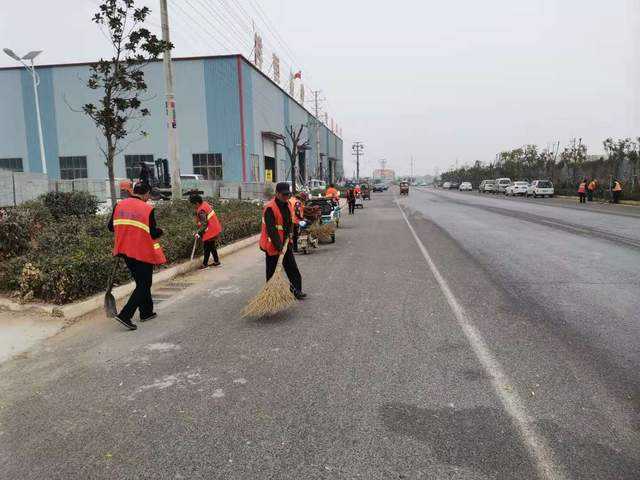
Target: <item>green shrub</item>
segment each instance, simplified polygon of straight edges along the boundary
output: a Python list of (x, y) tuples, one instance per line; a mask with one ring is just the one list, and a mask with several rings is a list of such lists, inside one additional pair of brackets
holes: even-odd
[[(0, 212), (0, 226), (5, 222), (14, 226), (0, 230), (0, 290), (5, 292), (16, 291), (25, 299), (34, 298), (59, 304), (74, 301), (104, 290), (111, 272), (114, 260), (111, 254), (113, 246), (113, 234), (106, 229), (107, 218), (99, 215), (68, 215), (55, 219), (46, 209), (44, 214), (41, 202), (32, 202), (28, 205)], [(156, 220), (159, 227), (163, 228), (164, 234), (160, 240), (169, 264), (189, 258), (193, 244), (196, 228), (194, 207), (186, 201), (170, 203), (161, 203), (156, 208)], [(239, 201), (220, 202), (208, 198), (224, 226), (219, 243), (226, 244), (259, 232), (261, 223), (261, 206), (252, 203)], [(129, 274), (122, 260), (116, 275), (116, 284), (129, 281)]]
[(39, 197), (38, 201), (52, 214), (54, 218), (59, 219), (68, 216), (81, 216), (92, 215), (96, 213), (98, 208), (98, 201), (95, 196), (87, 192), (79, 191), (81, 192), (50, 192)]

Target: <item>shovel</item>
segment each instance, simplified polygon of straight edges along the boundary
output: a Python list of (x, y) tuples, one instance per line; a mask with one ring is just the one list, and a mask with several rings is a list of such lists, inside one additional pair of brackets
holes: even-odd
[(194, 242), (191, 254), (190, 260), (193, 261), (197, 244), (198, 238), (200, 237), (196, 236), (195, 235)]
[(115, 274), (120, 263), (120, 257), (116, 257), (113, 263), (113, 268), (110, 277), (109, 277), (107, 289), (104, 300), (104, 309), (105, 313), (108, 318), (114, 318), (117, 314), (116, 300), (111, 292), (113, 287), (114, 282)]

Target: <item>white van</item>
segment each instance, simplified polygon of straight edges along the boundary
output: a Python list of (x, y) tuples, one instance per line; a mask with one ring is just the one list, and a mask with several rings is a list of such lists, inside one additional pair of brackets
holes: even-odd
[(511, 179), (507, 178), (497, 178), (495, 182), (495, 186), (494, 193), (500, 193), (504, 194), (506, 192), (506, 188), (512, 184), (512, 183)]

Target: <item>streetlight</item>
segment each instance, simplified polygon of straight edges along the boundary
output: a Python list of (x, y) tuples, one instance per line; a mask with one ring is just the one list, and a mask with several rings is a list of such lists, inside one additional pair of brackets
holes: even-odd
[[(35, 99), (37, 121), (40, 147), (40, 151), (43, 173), (47, 174), (46, 162), (42, 127), (38, 94), (38, 87), (40, 80), (38, 75), (35, 70), (34, 59), (43, 51), (31, 51), (21, 58), (8, 48), (4, 48), (3, 51), (10, 57), (20, 63), (31, 72), (32, 76)], [(30, 60), (31, 66), (24, 62), (24, 60)]]

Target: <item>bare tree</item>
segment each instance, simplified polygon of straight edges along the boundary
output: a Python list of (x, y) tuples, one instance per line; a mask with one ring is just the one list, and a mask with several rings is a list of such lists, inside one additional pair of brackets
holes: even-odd
[(308, 149), (309, 145), (309, 139), (301, 140), (305, 125), (303, 124), (296, 128), (292, 125), (285, 128), (286, 136), (281, 136), (277, 144), (285, 148), (290, 162), (290, 168), (293, 194), (296, 194), (296, 163), (300, 152)]
[[(143, 106), (147, 89), (143, 69), (149, 62), (156, 60), (164, 50), (174, 48), (171, 44), (159, 39), (143, 25), (150, 12), (147, 6), (137, 7), (134, 0), (104, 0), (91, 20), (100, 26), (113, 48), (113, 57), (108, 60), (101, 59), (90, 67), (90, 72), (86, 85), (92, 90), (103, 92), (103, 96), (95, 103), (88, 103), (83, 106), (83, 112), (92, 119), (105, 139), (105, 144), (100, 146), (105, 159), (109, 180), (111, 200), (114, 205), (116, 200), (114, 176), (114, 159), (123, 149), (122, 142), (127, 136), (135, 132), (142, 136), (147, 136), (142, 129), (142, 118), (150, 115), (150, 111)], [(130, 126), (131, 121), (140, 120), (136, 125)]]

